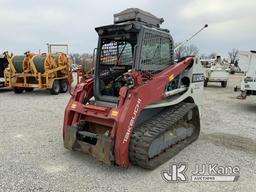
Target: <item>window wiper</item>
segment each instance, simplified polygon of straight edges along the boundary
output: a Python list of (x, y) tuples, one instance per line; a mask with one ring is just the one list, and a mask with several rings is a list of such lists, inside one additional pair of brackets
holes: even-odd
[(157, 48), (155, 50), (152, 58), (154, 58), (157, 52), (159, 51), (160, 53), (160, 45), (157, 45)]
[(127, 44), (126, 42), (125, 44), (117, 58), (117, 60), (116, 65), (117, 65), (120, 58)]

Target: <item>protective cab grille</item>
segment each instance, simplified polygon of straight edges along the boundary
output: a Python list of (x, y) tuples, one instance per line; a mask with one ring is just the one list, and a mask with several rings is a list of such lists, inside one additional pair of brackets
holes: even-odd
[(111, 42), (104, 44), (103, 45), (101, 50), (100, 63), (100, 64), (115, 65), (132, 65), (133, 61), (132, 52), (132, 48), (131, 44), (127, 42), (123, 42), (111, 41)]

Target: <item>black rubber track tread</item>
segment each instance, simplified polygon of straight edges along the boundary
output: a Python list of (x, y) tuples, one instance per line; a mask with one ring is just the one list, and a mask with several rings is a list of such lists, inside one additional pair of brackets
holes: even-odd
[(194, 103), (181, 103), (163, 110), (160, 114), (156, 116), (149, 120), (139, 127), (135, 128), (135, 129), (131, 137), (129, 148), (129, 159), (132, 164), (137, 165), (143, 168), (149, 169), (153, 169), (158, 166), (165, 162), (174, 156), (180, 151), (192, 142), (197, 139), (198, 135), (199, 135), (200, 126), (195, 128), (199, 130), (194, 132), (192, 136), (184, 140), (179, 142), (173, 146), (167, 149), (159, 155), (151, 159), (148, 158), (148, 150), (151, 143), (162, 134), (171, 129), (191, 110), (197, 107)]

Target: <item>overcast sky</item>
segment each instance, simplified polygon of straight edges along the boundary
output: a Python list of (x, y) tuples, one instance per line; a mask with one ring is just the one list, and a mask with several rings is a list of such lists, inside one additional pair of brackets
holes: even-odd
[(163, 17), (165, 21), (162, 27), (170, 29), (175, 42), (180, 42), (187, 38), (207, 22), (210, 26), (190, 42), (197, 46), (201, 53), (209, 54), (215, 52), (225, 56), (232, 48), (236, 48), (240, 50), (249, 50), (256, 49), (256, 27), (255, 23), (256, 13), (256, 0), (154, 0), (70, 0), (0, 0), (0, 51), (7, 50), (19, 54), (29, 50), (36, 53), (40, 49), (45, 52), (47, 43), (68, 43), (70, 46), (70, 52), (75, 53), (91, 52), (97, 46), (97, 35), (94, 28), (103, 25), (112, 24), (113, 20), (113, 14), (121, 11), (127, 8), (136, 7), (150, 12), (159, 17)]

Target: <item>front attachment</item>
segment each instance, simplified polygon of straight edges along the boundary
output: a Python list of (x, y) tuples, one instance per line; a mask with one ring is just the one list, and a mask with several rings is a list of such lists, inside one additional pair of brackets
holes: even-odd
[(112, 157), (112, 139), (111, 141), (110, 135), (108, 131), (104, 132), (103, 132), (101, 128), (96, 128), (93, 132), (88, 130), (83, 127), (75, 126), (69, 126), (65, 135), (64, 142), (65, 149), (66, 148), (70, 150), (74, 150), (89, 154), (91, 155), (100, 161), (105, 162), (103, 163), (111, 164), (113, 158)]

